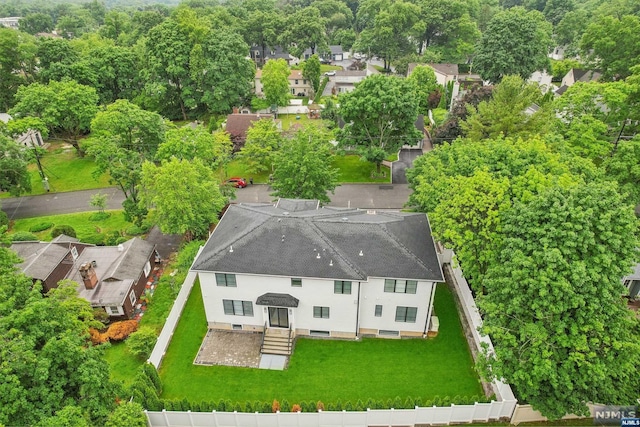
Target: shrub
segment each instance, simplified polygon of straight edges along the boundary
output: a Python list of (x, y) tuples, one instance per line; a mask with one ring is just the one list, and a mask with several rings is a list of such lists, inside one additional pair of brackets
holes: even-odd
[(162, 394), (162, 383), (158, 373), (155, 367), (150, 363), (146, 363), (142, 366), (143, 371), (153, 384), (158, 394)]
[(233, 411), (238, 413), (243, 412), (243, 408), (241, 404), (238, 402), (236, 402), (233, 407)]
[(102, 308), (95, 308), (94, 307), (93, 312), (94, 319), (104, 324), (108, 322), (109, 320), (109, 314)]
[(263, 402), (261, 411), (259, 412), (266, 413), (271, 413), (272, 411), (272, 404), (269, 404), (271, 403), (264, 401), (266, 402)]
[(287, 411), (291, 406), (288, 400), (284, 399), (283, 400), (280, 405), (282, 411)]
[(89, 328), (89, 332), (91, 341), (94, 345), (98, 345), (104, 343), (108, 341), (107, 337), (99, 332), (97, 329), (93, 328)]
[(143, 225), (143, 227), (139, 227), (135, 225), (132, 226), (126, 229), (126, 234), (128, 235), (135, 236), (145, 234), (147, 231)]
[(245, 403), (245, 407), (244, 411), (248, 413), (254, 412), (254, 407), (252, 402), (250, 401), (246, 401)]
[(221, 412), (225, 412), (227, 410), (226, 403), (224, 399), (222, 399), (218, 402), (217, 407), (217, 411)]
[(316, 405), (316, 410), (319, 411), (324, 411), (325, 409), (325, 407), (322, 401), (318, 401)]
[(38, 241), (38, 240), (37, 236), (31, 233), (24, 231), (19, 231), (10, 236), (12, 242), (13, 241)]
[(347, 401), (344, 405), (343, 409), (347, 411), (353, 411), (354, 409), (352, 403), (349, 401)]
[(102, 221), (107, 219), (110, 217), (110, 213), (106, 212), (97, 212), (89, 216), (89, 220), (92, 221)]
[(54, 224), (51, 222), (43, 222), (36, 224), (32, 225), (29, 229), (29, 231), (34, 233), (43, 231), (53, 227)]
[(155, 345), (157, 338), (155, 330), (148, 326), (144, 326), (131, 334), (126, 341), (126, 346), (128, 351), (135, 356), (142, 359), (146, 359), (151, 353)]
[(104, 235), (100, 233), (98, 233), (89, 235), (83, 237), (82, 242), (87, 243), (99, 246), (104, 246), (105, 244), (105, 235)]
[(76, 232), (73, 227), (72, 227), (68, 225), (57, 225), (52, 229), (51, 233), (51, 237), (53, 238), (57, 237), (62, 234), (72, 237), (77, 237)]
[(371, 398), (369, 398), (366, 403), (366, 408), (373, 409), (377, 408), (376, 407), (375, 401)]
[(123, 321), (116, 322), (110, 325), (106, 333), (109, 340), (118, 341), (124, 340), (132, 333), (137, 330), (138, 324), (137, 320), (129, 320)]
[(355, 411), (364, 411), (365, 409), (364, 404), (362, 400), (358, 399), (355, 405)]
[(271, 406), (271, 411), (272, 413), (276, 413), (276, 412), (280, 411), (280, 404), (277, 399), (276, 401), (275, 398)]
[(8, 226), (9, 222), (9, 220), (8, 216), (4, 211), (0, 210), (0, 227), (7, 226)]
[(300, 405), (298, 404), (294, 404), (291, 409), (291, 412), (302, 412), (302, 409)]

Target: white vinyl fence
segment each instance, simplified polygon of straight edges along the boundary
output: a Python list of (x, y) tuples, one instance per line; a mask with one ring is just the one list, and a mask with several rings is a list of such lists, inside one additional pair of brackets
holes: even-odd
[(505, 402), (498, 402), (494, 401), (490, 403), (477, 403), (473, 405), (452, 405), (448, 407), (418, 407), (414, 409), (390, 410), (373, 410), (349, 412), (333, 412), (293, 413), (281, 412), (270, 414), (257, 413), (201, 412), (191, 412), (167, 411), (157, 412), (145, 411), (151, 427), (203, 426), (210, 427), (302, 427), (318, 427), (347, 426), (357, 427), (372, 426), (388, 426), (424, 424), (441, 424), (481, 422), (502, 419), (510, 419), (515, 405)]
[[(151, 354), (147, 361), (152, 364), (158, 369), (166, 352), (176, 327), (195, 281), (197, 273), (190, 271), (186, 277), (164, 325)], [(197, 255), (195, 256), (194, 261), (195, 261), (204, 247), (200, 247)]]
[[(280, 412), (272, 414), (262, 413), (167, 411), (145, 411), (150, 427), (175, 427), (182, 426), (223, 427), (321, 427), (344, 426), (351, 427), (432, 424), (443, 425), (501, 420), (510, 420), (517, 405), (517, 401), (509, 385), (495, 380), (492, 386), (498, 400), (487, 403), (476, 403), (472, 405), (452, 405), (448, 407), (417, 407), (413, 409), (400, 409), (330, 412), (296, 413)], [(465, 318), (461, 321), (470, 323), (475, 344), (480, 350), (480, 343), (486, 342), (492, 352), (493, 348), (490, 338), (481, 336), (477, 331), (482, 322), (468, 285), (459, 268), (453, 268), (455, 288), (463, 307)], [(158, 367), (162, 359), (195, 279), (190, 273), (182, 288), (149, 361)], [(454, 254), (446, 249), (442, 261), (449, 264)]]

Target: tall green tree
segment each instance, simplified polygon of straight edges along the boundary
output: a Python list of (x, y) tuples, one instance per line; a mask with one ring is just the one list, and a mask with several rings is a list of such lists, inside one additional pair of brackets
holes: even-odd
[(414, 85), (414, 90), (416, 93), (418, 104), (418, 112), (425, 115), (428, 113), (429, 107), (429, 96), (439, 88), (433, 68), (425, 65), (419, 65), (413, 69), (412, 73), (408, 78)]
[(379, 172), (381, 162), (389, 154), (395, 152), (404, 144), (415, 145), (422, 136), (415, 126), (418, 112), (418, 102), (411, 82), (395, 77), (388, 77), (381, 75), (373, 75), (361, 82), (354, 91), (341, 95), (339, 112), (346, 124), (338, 136), (341, 146), (356, 148), (364, 158), (377, 164)]
[(316, 53), (316, 49), (321, 49), (327, 47), (327, 37), (325, 31), (325, 20), (321, 15), (317, 8), (310, 6), (298, 10), (288, 16), (282, 32), (279, 37), (281, 44), (287, 46), (291, 54), (297, 57), (301, 56), (305, 49), (309, 48), (312, 54)]
[(618, 182), (623, 193), (626, 197), (626, 201), (634, 206), (640, 204), (640, 136), (636, 136), (632, 140), (621, 143), (612, 155), (604, 159), (603, 166), (608, 176)]
[(0, 191), (7, 191), (12, 195), (17, 196), (31, 191), (31, 180), (27, 168), (30, 158), (27, 152), (20, 147), (16, 142), (9, 137), (0, 133)]
[(43, 32), (51, 32), (54, 27), (53, 21), (50, 15), (40, 12), (36, 12), (34, 13), (30, 13), (22, 17), (19, 22), (19, 30), (32, 35)]
[(157, 161), (169, 160), (174, 157), (180, 160), (192, 160), (199, 159), (213, 171), (228, 163), (230, 159), (232, 148), (232, 144), (228, 133), (222, 131), (218, 131), (211, 133), (202, 126), (193, 128), (187, 125), (179, 128), (166, 130), (165, 141), (160, 144), (155, 157)]
[(258, 173), (270, 170), (273, 171), (275, 166), (276, 160), (284, 143), (284, 139), (282, 134), (273, 120), (267, 119), (263, 119), (253, 123), (253, 124), (248, 130), (245, 144), (239, 154), (238, 157), (244, 160), (247, 164), (247, 171), (251, 173)]
[(251, 12), (245, 22), (243, 30), (243, 35), (248, 45), (257, 45), (260, 49), (260, 54), (259, 63), (264, 65), (267, 49), (275, 47), (283, 24), (283, 17), (279, 12), (274, 10), (268, 11), (258, 11)]
[(539, 11), (528, 11), (520, 7), (515, 7), (496, 14), (489, 23), (478, 46), (476, 55), (473, 62), (474, 71), (478, 72), (484, 80), (488, 80), (494, 83), (499, 82), (503, 76), (516, 74), (527, 80), (535, 70), (549, 69), (549, 60), (547, 56), (551, 43), (552, 26)]
[(122, 190), (126, 199), (123, 204), (125, 215), (139, 225), (147, 214), (146, 209), (140, 204), (139, 191), (139, 185), (141, 181), (141, 166), (144, 161), (153, 159), (160, 143), (164, 141), (167, 126), (161, 116), (156, 113), (144, 110), (126, 100), (119, 100), (107, 107), (104, 111), (97, 114), (91, 125), (92, 137), (86, 140), (87, 152), (95, 157), (97, 168), (94, 174), (98, 176), (105, 172), (109, 173), (110, 181)]
[(303, 77), (311, 82), (313, 88), (314, 94), (317, 94), (320, 86), (321, 69), (321, 65), (319, 59), (317, 55), (313, 55), (303, 63)]
[(109, 380), (109, 367), (104, 357), (102, 347), (93, 346), (89, 338), (89, 327), (100, 327), (99, 323), (93, 319), (93, 312), (89, 302), (77, 296), (75, 282), (64, 282), (43, 297), (40, 283), (34, 284), (30, 278), (16, 272), (14, 265), (18, 259), (8, 248), (0, 248), (0, 340), (4, 343), (0, 348), (0, 363), (3, 379), (0, 383), (0, 423), (7, 425), (40, 425), (67, 406), (75, 406), (88, 415), (92, 425), (103, 424), (114, 407), (118, 388)]
[(267, 61), (262, 70), (262, 75), (261, 80), (263, 87), (263, 91), (267, 102), (271, 105), (286, 106), (290, 97), (288, 76), (289, 78), (290, 70), (288, 64), (282, 59), (274, 60), (272, 59)]
[(604, 80), (621, 80), (631, 75), (630, 67), (640, 64), (640, 17), (631, 15), (620, 17), (606, 16), (588, 25), (581, 41), (581, 47), (592, 67), (602, 70)]
[(20, 86), (32, 82), (36, 66), (35, 58), (36, 46), (34, 38), (27, 34), (4, 27), (0, 29), (0, 110), (6, 111), (14, 105), (14, 96)]
[(582, 181), (600, 179), (601, 174), (591, 162), (565, 154), (556, 153), (538, 137), (525, 140), (508, 138), (487, 139), (481, 143), (467, 139), (460, 139), (451, 144), (446, 143), (416, 160), (413, 167), (406, 172), (410, 187), (414, 190), (408, 203), (432, 217), (433, 232), (436, 238), (453, 247), (464, 270), (476, 292), (482, 292), (483, 278), (499, 251), (498, 246), (501, 240), (502, 220), (504, 213), (515, 203), (529, 200), (544, 189), (554, 186), (570, 186)]
[(505, 136), (525, 135), (542, 132), (548, 120), (544, 110), (530, 112), (526, 111), (535, 104), (541, 103), (542, 95), (537, 84), (525, 81), (519, 76), (505, 76), (499, 84), (495, 86), (490, 100), (480, 102), (476, 107), (468, 106), (469, 115), (460, 125), (464, 133), (471, 139), (478, 140), (489, 138), (494, 138), (500, 135)]
[(275, 191), (272, 195), (276, 197), (303, 199), (316, 199), (327, 203), (331, 200), (327, 195), (328, 191), (333, 192), (337, 184), (338, 170), (332, 167), (331, 163), (333, 147), (329, 141), (330, 135), (327, 131), (313, 126), (307, 126), (299, 131), (287, 142), (283, 146), (277, 153), (275, 170), (273, 174), (274, 180), (272, 187)]
[(566, 188), (551, 188), (525, 203), (515, 205), (505, 216), (500, 256), (490, 269), (483, 283), (487, 294), (479, 298), (479, 305), (484, 314), (484, 332), (492, 337), (495, 343), (495, 355), (488, 355), (485, 364), (490, 377), (503, 378), (515, 388), (519, 397), (551, 419), (558, 419), (567, 414), (588, 415), (587, 402), (606, 402), (612, 404), (632, 405), (636, 403), (640, 382), (636, 369), (640, 361), (640, 344), (639, 323), (620, 296), (625, 292), (620, 279), (631, 271), (632, 264), (637, 261), (637, 222), (631, 207), (624, 204), (612, 183), (592, 183)]
[(150, 162), (145, 162), (142, 167), (142, 199), (146, 206), (155, 206), (157, 223), (163, 233), (180, 234), (185, 234), (188, 240), (206, 235), (211, 224), (217, 221), (218, 215), (228, 200), (221, 194), (218, 184), (215, 181), (211, 170), (198, 158), (190, 161), (173, 158), (158, 166)]
[(63, 134), (71, 138), (70, 142), (76, 150), (79, 156), (83, 156), (84, 152), (80, 146), (78, 139), (84, 133), (88, 131), (92, 120), (98, 110), (98, 96), (94, 88), (80, 84), (72, 80), (65, 81), (51, 81), (45, 85), (38, 83), (20, 87), (16, 95), (16, 104), (9, 112), (17, 118), (32, 116), (42, 120), (54, 135)]
[(125, 402), (118, 405), (114, 411), (109, 417), (106, 424), (106, 427), (146, 427), (148, 424), (146, 416), (143, 408), (139, 403), (133, 402)]

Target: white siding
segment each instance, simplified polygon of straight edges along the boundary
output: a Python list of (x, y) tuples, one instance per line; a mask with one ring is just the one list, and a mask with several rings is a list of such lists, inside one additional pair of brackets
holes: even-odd
[[(260, 327), (268, 320), (267, 306), (259, 306), (255, 304), (257, 298), (266, 293), (283, 293), (291, 295), (299, 300), (299, 306), (289, 310), (289, 319), (294, 328), (301, 329), (346, 332), (355, 333), (357, 311), (357, 290), (358, 282), (352, 282), (352, 294), (334, 294), (334, 280), (311, 279), (303, 278), (301, 287), (291, 287), (291, 277), (264, 276), (236, 274), (237, 287), (229, 287), (217, 286), (214, 272), (199, 272), (200, 281), (207, 320), (210, 326), (217, 324), (239, 324)], [(222, 299), (251, 301), (253, 305), (254, 316), (224, 315)], [(322, 306), (330, 308), (330, 319), (313, 318), (313, 306)]]
[[(385, 279), (381, 278), (370, 278), (369, 283), (363, 283), (360, 299), (360, 328), (367, 329), (372, 329), (395, 330), (409, 332), (416, 332), (423, 333), (430, 305), (432, 304), (431, 297), (433, 282), (428, 282), (418, 281), (417, 289), (415, 294), (396, 293), (384, 292), (384, 287)], [(401, 322), (395, 322), (396, 306), (414, 307), (418, 308), (415, 323)], [(375, 305), (383, 305), (382, 317), (375, 317)]]

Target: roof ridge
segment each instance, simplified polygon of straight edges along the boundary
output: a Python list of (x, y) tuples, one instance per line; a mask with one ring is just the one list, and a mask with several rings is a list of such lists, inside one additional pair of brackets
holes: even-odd
[[(41, 253), (39, 253), (39, 249), (36, 250), (34, 259), (25, 267), (24, 266), (23, 271), (25, 271), (34, 264), (37, 259), (42, 255), (43, 255), (45, 251), (55, 244), (53, 241), (47, 242), (37, 241), (37, 243), (45, 243), (47, 244), (45, 248), (43, 248)], [(49, 270), (46, 275), (42, 280), (43, 281), (53, 272), (64, 259), (68, 254), (70, 250), (68, 247), (66, 251), (63, 255), (59, 260), (54, 266), (54, 267)], [(57, 248), (60, 245), (56, 245)]]
[(327, 246), (333, 249), (338, 257), (344, 261), (346, 265), (350, 267), (353, 271), (364, 279), (368, 278), (368, 275), (362, 271), (341, 253), (335, 245), (331, 244), (332, 243), (322, 231), (315, 223), (314, 219), (310, 219), (309, 223), (311, 224), (314, 231), (320, 238), (323, 241), (327, 244)]
[[(137, 237), (133, 237), (133, 238), (121, 244), (124, 248), (124, 244), (129, 243), (129, 245), (125, 248), (117, 259), (117, 264), (112, 268), (111, 268), (106, 272), (107, 274), (105, 278), (101, 278), (100, 280), (102, 280), (113, 277), (110, 275), (115, 273), (125, 258), (127, 253), (133, 245), (133, 241), (138, 238)], [(115, 277), (114, 278), (118, 280), (124, 280), (119, 278)]]

